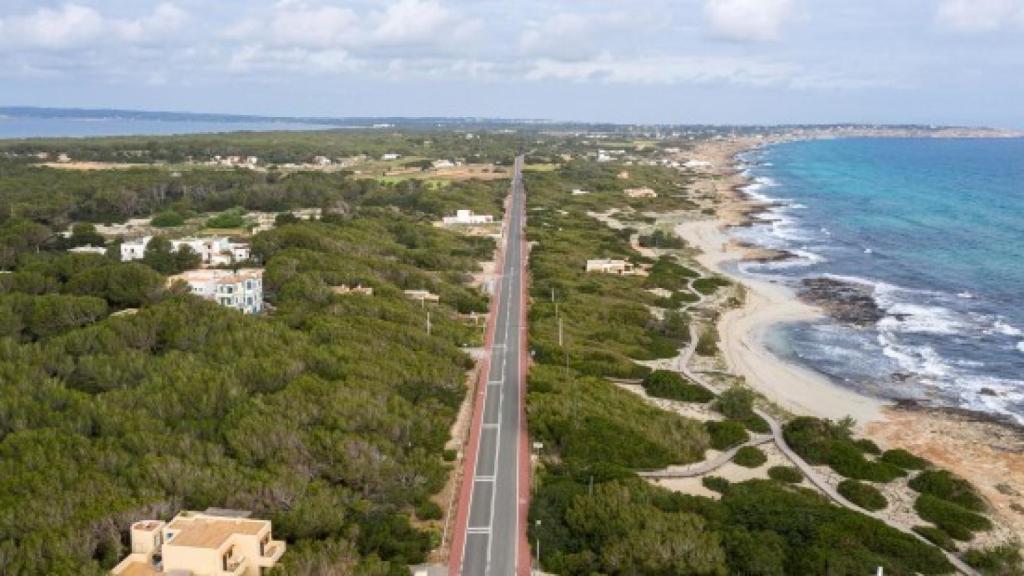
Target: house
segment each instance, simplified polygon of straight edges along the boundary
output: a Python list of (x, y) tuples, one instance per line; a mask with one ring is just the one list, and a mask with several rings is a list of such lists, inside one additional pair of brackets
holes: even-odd
[(456, 164), (450, 160), (444, 159), (439, 159), (441, 160), (436, 160), (432, 162), (432, 167), (435, 169), (441, 169), (452, 168), (456, 166)]
[(251, 254), (249, 244), (240, 242), (233, 242), (225, 237), (204, 237), (202, 238), (187, 238), (172, 240), (171, 243), (174, 251), (178, 251), (183, 246), (187, 246), (194, 252), (200, 255), (203, 264), (214, 266), (232, 264), (248, 260)]
[(326, 167), (332, 165), (332, 160), (325, 156), (319, 155), (314, 157), (312, 163), (317, 166)]
[(585, 195), (590, 193), (589, 191), (577, 188), (572, 190), (571, 194), (574, 196)]
[(262, 269), (241, 269), (236, 271), (220, 269), (201, 269), (188, 271), (168, 278), (168, 286), (182, 281), (188, 285), (191, 293), (204, 299), (213, 301), (222, 306), (235, 309), (247, 314), (258, 314), (263, 310)]
[(342, 285), (332, 287), (331, 289), (334, 294), (344, 295), (345, 294), (354, 294), (372, 296), (375, 290), (371, 287), (365, 287), (360, 284), (352, 287), (346, 284)]
[(456, 211), (456, 216), (445, 216), (442, 221), (444, 225), (467, 225), (492, 223), (494, 220), (492, 215), (477, 215), (471, 210), (460, 209)]
[(628, 197), (633, 198), (656, 198), (657, 194), (654, 190), (648, 187), (642, 187), (638, 188), (630, 188), (623, 191)]
[(108, 248), (100, 246), (85, 245), (68, 249), (67, 251), (70, 253), (79, 254), (91, 254), (106, 255)]
[(427, 302), (438, 303), (440, 299), (439, 295), (434, 294), (426, 290), (404, 290), (403, 292), (406, 297), (411, 300), (418, 301), (422, 303)]
[(115, 576), (206, 575), (258, 576), (276, 565), (286, 551), (286, 542), (272, 539), (271, 521), (248, 518), (249, 512), (217, 509), (208, 509), (204, 512), (182, 511), (169, 522), (157, 520), (142, 520), (134, 523), (130, 528), (131, 553), (110, 571)]
[(123, 242), (120, 247), (121, 261), (126, 262), (137, 260), (142, 260), (145, 254), (145, 250), (153, 236), (144, 236), (144, 237), (132, 240), (128, 240)]
[(401, 156), (401, 155), (397, 153), (386, 153), (382, 155), (381, 160), (384, 161), (389, 161), (396, 160), (402, 157)]
[(628, 261), (615, 259), (595, 259), (591, 260), (587, 260), (586, 267), (586, 273), (595, 272), (608, 274), (627, 275), (632, 275), (636, 273), (634, 265)]

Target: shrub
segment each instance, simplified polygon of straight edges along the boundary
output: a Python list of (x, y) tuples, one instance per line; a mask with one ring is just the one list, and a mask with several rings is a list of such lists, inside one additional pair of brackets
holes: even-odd
[(656, 397), (682, 401), (704, 403), (709, 401), (715, 396), (704, 387), (687, 382), (680, 374), (665, 370), (656, 370), (643, 379), (643, 387), (648, 394)]
[(756, 414), (752, 414), (752, 415), (741, 420), (743, 424), (749, 431), (762, 434), (767, 434), (771, 432), (770, 426), (766, 420)]
[(741, 423), (733, 421), (709, 421), (704, 424), (711, 438), (711, 447), (717, 450), (725, 450), (749, 440), (749, 434)]
[(799, 417), (786, 424), (784, 431), (785, 440), (793, 449), (812, 465), (827, 464), (838, 473), (849, 478), (879, 482), (887, 482), (907, 474), (904, 470), (887, 462), (875, 462), (867, 460), (864, 456), (864, 447), (850, 438), (850, 421), (836, 423), (810, 417)]
[(838, 486), (838, 492), (845, 498), (864, 509), (872, 511), (882, 510), (889, 504), (883, 494), (873, 486), (856, 480), (846, 479), (841, 482)]
[(969, 482), (945, 470), (926, 470), (911, 480), (908, 485), (913, 489), (923, 494), (928, 494), (958, 505), (963, 508), (974, 511), (984, 511), (986, 507), (985, 502)]
[(175, 227), (184, 225), (186, 219), (183, 215), (173, 211), (165, 211), (154, 216), (151, 221), (151, 225), (155, 227), (165, 228), (166, 227)]
[(457, 451), (453, 449), (445, 449), (442, 453), (443, 460), (447, 462), (452, 462), (456, 460), (457, 456)]
[(730, 483), (727, 479), (716, 476), (706, 476), (702, 478), (702, 483), (704, 487), (715, 492), (724, 493), (728, 490)]
[(1024, 572), (1024, 561), (1018, 546), (1007, 544), (983, 550), (973, 549), (964, 553), (963, 560), (986, 576), (1021, 576)]
[(914, 508), (922, 519), (931, 522), (955, 539), (960, 540), (970, 540), (973, 532), (991, 529), (991, 522), (985, 517), (929, 494), (921, 494), (915, 502)]
[(729, 419), (742, 420), (753, 416), (753, 403), (754, 397), (753, 392), (744, 387), (734, 385), (721, 394), (716, 404), (716, 408)]
[(792, 466), (778, 465), (769, 468), (767, 472), (770, 478), (777, 481), (796, 484), (801, 482), (803, 479), (803, 475), (798, 468)]
[(913, 527), (913, 531), (917, 533), (936, 545), (945, 550), (952, 551), (956, 551), (956, 545), (953, 539), (944, 531), (934, 526), (928, 526), (921, 525)]
[(208, 219), (205, 224), (208, 228), (220, 229), (239, 228), (245, 226), (245, 222), (242, 212), (235, 210), (223, 212)]
[(704, 295), (711, 295), (720, 287), (729, 286), (731, 283), (727, 280), (723, 278), (713, 277), (695, 279), (692, 284), (694, 290)]
[(416, 517), (422, 520), (437, 520), (443, 518), (443, 511), (441, 507), (433, 501), (425, 500), (415, 508)]
[(718, 340), (717, 331), (712, 327), (707, 327), (700, 334), (695, 350), (698, 355), (707, 357), (714, 356), (718, 353)]
[(738, 450), (733, 460), (734, 464), (750, 468), (756, 468), (762, 465), (767, 461), (767, 457), (764, 452), (757, 448), (752, 446), (744, 446)]
[(853, 442), (865, 453), (875, 455), (880, 455), (882, 452), (875, 442), (869, 439), (858, 439)]
[(901, 449), (886, 450), (881, 456), (880, 460), (897, 466), (906, 470), (923, 470), (931, 465), (926, 459), (916, 456), (905, 450)]

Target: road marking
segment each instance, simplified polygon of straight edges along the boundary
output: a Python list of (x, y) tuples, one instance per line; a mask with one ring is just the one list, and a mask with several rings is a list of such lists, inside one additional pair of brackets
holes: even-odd
[(495, 429), (499, 426), (498, 425), (497, 423), (486, 423), (482, 425), (484, 429)]
[(495, 476), (491, 475), (480, 475), (475, 478), (474, 481), (483, 482), (494, 482), (495, 480)]
[(467, 534), (476, 534), (491, 535), (491, 527), (467, 527)]

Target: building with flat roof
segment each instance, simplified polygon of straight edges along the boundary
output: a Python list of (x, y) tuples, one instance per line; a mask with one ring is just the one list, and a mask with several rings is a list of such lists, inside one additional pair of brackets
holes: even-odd
[(130, 240), (126, 240), (120, 245), (121, 261), (126, 262), (143, 259), (145, 255), (145, 251), (149, 243), (152, 239), (152, 236), (146, 236), (139, 238)]
[(131, 553), (110, 572), (117, 576), (156, 576), (161, 575), (218, 576), (258, 576), (266, 569), (275, 566), (285, 552), (286, 542), (271, 539), (271, 521), (250, 519), (247, 512), (216, 509), (209, 509), (204, 512), (183, 511), (170, 521), (144, 520), (134, 523), (130, 528)]
[(236, 271), (220, 269), (202, 269), (187, 271), (168, 278), (168, 286), (181, 281), (188, 285), (191, 293), (205, 299), (213, 301), (222, 306), (235, 309), (247, 314), (258, 314), (263, 311), (262, 269), (240, 269)]
[(442, 220), (444, 225), (475, 225), (491, 223), (495, 220), (492, 215), (481, 215), (475, 214), (472, 210), (464, 209), (456, 210), (456, 216), (444, 216)]
[(200, 256), (203, 264), (212, 266), (227, 265), (245, 261), (249, 259), (251, 255), (249, 244), (242, 242), (234, 242), (226, 237), (192, 237), (170, 240), (174, 251), (180, 250), (182, 246), (187, 246), (194, 252)]
[(616, 259), (593, 259), (586, 262), (586, 272), (595, 272), (608, 274), (627, 275), (631, 275), (636, 274), (636, 269), (634, 265), (628, 261)]

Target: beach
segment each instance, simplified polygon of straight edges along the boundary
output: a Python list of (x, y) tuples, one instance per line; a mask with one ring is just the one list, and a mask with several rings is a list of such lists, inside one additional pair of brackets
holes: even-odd
[(806, 415), (834, 419), (851, 416), (857, 421), (857, 431), (885, 448), (907, 448), (960, 475), (975, 484), (992, 505), (995, 518), (1011, 533), (1024, 534), (1024, 431), (979, 413), (922, 407), (871, 397), (837, 384), (823, 374), (776, 356), (768, 348), (766, 340), (771, 327), (786, 323), (815, 321), (824, 317), (824, 311), (801, 301), (789, 287), (740, 273), (729, 263), (779, 257), (767, 251), (738, 242), (729, 235), (730, 228), (747, 224), (768, 206), (763, 202), (747, 197), (742, 191), (748, 180), (736, 167), (736, 155), (767, 142), (751, 139), (728, 139), (699, 145), (690, 157), (709, 165), (693, 186), (693, 191), (714, 207), (715, 217), (678, 224), (675, 232), (699, 252), (695, 257), (700, 265), (744, 285), (746, 296), (742, 306), (724, 311), (718, 322), (721, 356), (728, 370), (741, 377), (766, 399), (794, 415)]

